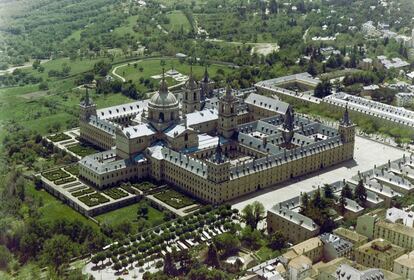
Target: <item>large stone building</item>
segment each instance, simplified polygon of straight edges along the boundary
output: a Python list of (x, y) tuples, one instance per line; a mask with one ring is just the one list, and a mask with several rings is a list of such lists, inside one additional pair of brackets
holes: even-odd
[(88, 96), (80, 103), (80, 134), (83, 139), (103, 149), (105, 151), (80, 159), (80, 177), (94, 186), (101, 189), (112, 186), (122, 181), (146, 178), (170, 184), (206, 202), (217, 204), (325, 168), (353, 158), (355, 135), (355, 126), (350, 122), (347, 109), (337, 129), (322, 124), (303, 117), (296, 116), (290, 105), (277, 99), (260, 95), (251, 90), (245, 99), (246, 91), (238, 92), (231, 89), (211, 91), (211, 85), (207, 72), (202, 81), (197, 82), (191, 74), (184, 87), (182, 101), (169, 91), (164, 76), (160, 83), (159, 90), (149, 99), (102, 109), (98, 109)]
[(405, 249), (399, 246), (393, 244), (388, 241), (381, 239), (374, 239), (374, 240), (359, 247), (355, 251), (355, 259), (357, 263), (369, 267), (376, 268), (380, 268), (388, 270), (392, 270), (394, 262), (393, 261), (405, 253)]

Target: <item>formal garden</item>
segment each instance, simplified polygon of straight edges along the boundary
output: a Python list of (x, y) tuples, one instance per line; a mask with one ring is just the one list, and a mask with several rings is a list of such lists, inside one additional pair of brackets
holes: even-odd
[(183, 194), (171, 189), (167, 189), (155, 194), (154, 195), (155, 198), (163, 202), (176, 209), (180, 209), (194, 204), (197, 202), (195, 200)]
[(89, 207), (92, 207), (109, 202), (110, 200), (101, 194), (97, 192), (89, 195), (85, 195), (77, 198), (79, 199), (79, 200)]
[(61, 185), (76, 181), (77, 179), (74, 177), (69, 177), (65, 178), (59, 179), (53, 182), (56, 184), (57, 185)]
[(78, 176), (79, 174), (79, 168), (78, 164), (74, 164), (72, 165), (71, 165), (64, 167), (64, 170), (75, 176)]
[(128, 196), (128, 193), (124, 192), (122, 189), (118, 188), (113, 188), (103, 191), (104, 194), (110, 197), (115, 200), (117, 200)]
[(97, 153), (100, 151), (91, 146), (86, 144), (80, 143), (73, 145), (67, 147), (68, 150), (81, 157), (85, 157), (85, 156)]
[(67, 135), (63, 133), (59, 133), (57, 134), (56, 134), (52, 136), (48, 136), (48, 139), (52, 141), (53, 142), (60, 142), (62, 141), (71, 139), (72, 138)]
[(71, 193), (72, 195), (72, 196), (76, 197), (80, 197), (85, 195), (90, 194), (95, 192), (95, 190), (89, 187), (85, 188), (84, 188), (85, 186), (81, 187), (78, 187), (82, 189), (80, 190), (78, 190)]
[(136, 183), (131, 185), (135, 188), (136, 188), (145, 193), (146, 192), (150, 191), (157, 188), (158, 186), (150, 182), (144, 181), (146, 182)]
[(56, 182), (56, 181), (65, 179), (66, 178), (70, 177), (70, 174), (66, 172), (61, 169), (56, 169), (54, 170), (48, 171), (41, 173), (41, 175), (50, 181)]

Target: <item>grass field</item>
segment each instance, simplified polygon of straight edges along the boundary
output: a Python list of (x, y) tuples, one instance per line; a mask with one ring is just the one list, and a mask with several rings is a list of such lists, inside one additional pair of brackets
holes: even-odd
[[(137, 223), (137, 209), (141, 206), (143, 202), (138, 202), (138, 203), (125, 207), (106, 213), (97, 216), (94, 218), (100, 222), (103, 222), (110, 225), (115, 226), (123, 222), (128, 221), (133, 223)], [(164, 214), (158, 210), (148, 205), (148, 221), (153, 225), (158, 224), (163, 221)]]
[[(73, 79), (58, 80), (50, 84), (50, 93), (36, 98), (30, 99), (24, 98), (27, 94), (38, 91), (38, 85), (31, 85), (20, 87), (8, 88), (0, 89), (0, 142), (6, 134), (3, 131), (3, 124), (12, 121), (16, 124), (24, 126), (40, 133), (44, 135), (48, 133), (50, 126), (59, 122), (61, 129), (65, 128), (71, 123), (76, 124), (78, 108), (78, 105), (83, 93), (79, 91), (70, 91), (74, 86)], [(121, 104), (132, 100), (120, 94), (97, 95), (91, 92), (91, 96), (99, 108), (111, 105)]]
[(41, 215), (41, 219), (47, 221), (52, 222), (57, 219), (61, 218), (65, 218), (69, 220), (80, 220), (89, 224), (97, 228), (98, 226), (93, 222), (74, 210), (70, 207), (54, 197), (48, 193), (44, 190), (36, 190), (32, 184), (31, 184), (26, 187), (26, 192), (36, 198), (41, 200), (43, 205), (39, 209)]
[[(133, 62), (128, 65), (123, 66), (118, 68), (116, 72), (119, 75), (123, 76), (127, 81), (132, 80), (136, 85), (138, 90), (142, 92), (146, 92), (150, 90), (143, 84), (139, 82), (140, 78), (148, 79), (152, 80), (155, 85), (155, 89), (158, 85), (159, 80), (153, 80), (150, 76), (158, 75), (162, 73), (161, 59), (151, 59), (141, 60), (137, 62), (136, 68)], [(164, 67), (166, 71), (172, 68), (176, 69), (180, 73), (188, 75), (190, 71), (190, 66), (187, 62), (181, 63), (178, 59), (172, 58), (166, 58)], [(225, 74), (229, 73), (234, 70), (225, 65), (213, 64), (209, 66), (208, 70), (210, 77), (215, 76), (220, 68), (223, 70)], [(193, 65), (193, 73), (198, 80), (202, 78), (204, 73), (204, 66), (197, 65)], [(167, 81), (170, 86), (176, 84), (177, 82), (171, 79), (167, 79)], [(139, 67), (143, 67), (143, 72), (139, 71)]]
[(134, 15), (127, 18), (126, 23), (121, 26), (114, 29), (113, 32), (121, 36), (123, 36), (128, 33), (135, 36), (135, 37), (140, 34), (134, 32), (133, 28), (137, 23), (138, 15)]
[(47, 73), (51, 70), (61, 71), (63, 64), (67, 64), (71, 69), (68, 75), (74, 75), (91, 70), (96, 62), (101, 60), (105, 60), (103, 58), (95, 59), (81, 59), (71, 60), (68, 58), (59, 58), (57, 59), (51, 60), (42, 64), (45, 69), (44, 72), (41, 73), (37, 70), (30, 67), (24, 69), (23, 71), (31, 74), (36, 77), (41, 77), (45, 80), (52, 80), (57, 79), (53, 77), (49, 78)]
[(168, 31), (180, 31), (182, 27), (183, 28), (184, 32), (188, 32), (192, 29), (190, 23), (187, 18), (182, 11), (178, 10), (171, 12), (167, 14), (168, 19), (169, 17), (170, 22), (169, 24), (162, 26)]

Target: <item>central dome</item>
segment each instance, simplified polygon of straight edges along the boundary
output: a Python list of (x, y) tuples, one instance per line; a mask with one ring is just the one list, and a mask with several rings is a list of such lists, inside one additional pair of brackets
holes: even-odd
[(164, 70), (163, 75), (160, 83), (159, 90), (151, 98), (148, 104), (148, 115), (147, 119), (155, 126), (158, 131), (162, 130), (173, 123), (179, 121), (180, 117), (180, 112), (179, 103), (176, 97), (170, 92), (169, 92), (167, 83), (165, 79)]
[(156, 106), (163, 107), (168, 107), (170, 106), (177, 105), (178, 102), (175, 96), (170, 92), (168, 92), (165, 94), (158, 92), (151, 97), (150, 102), (151, 103)]
[(168, 87), (167, 82), (166, 82), (164, 77), (163, 77), (160, 83), (159, 91), (154, 94), (151, 98), (150, 101), (151, 104), (154, 105), (158, 107), (167, 107), (174, 106), (178, 105), (178, 101), (174, 95), (170, 92), (168, 91)]

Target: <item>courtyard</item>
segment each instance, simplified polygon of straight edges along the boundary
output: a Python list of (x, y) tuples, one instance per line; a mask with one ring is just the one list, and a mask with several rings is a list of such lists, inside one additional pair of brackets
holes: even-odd
[(312, 190), (327, 183), (332, 183), (336, 181), (344, 179), (346, 180), (350, 179), (360, 171), (362, 172), (371, 169), (376, 165), (382, 165), (390, 160), (392, 161), (402, 157), (404, 153), (409, 154), (400, 149), (371, 140), (362, 137), (356, 136), (354, 160), (342, 163), (333, 167), (309, 175), (294, 179), (291, 181), (244, 196), (230, 202), (234, 208), (241, 210), (247, 205), (255, 201), (261, 202), (267, 210), (271, 208), (278, 203), (299, 195), (302, 192), (307, 192)]

